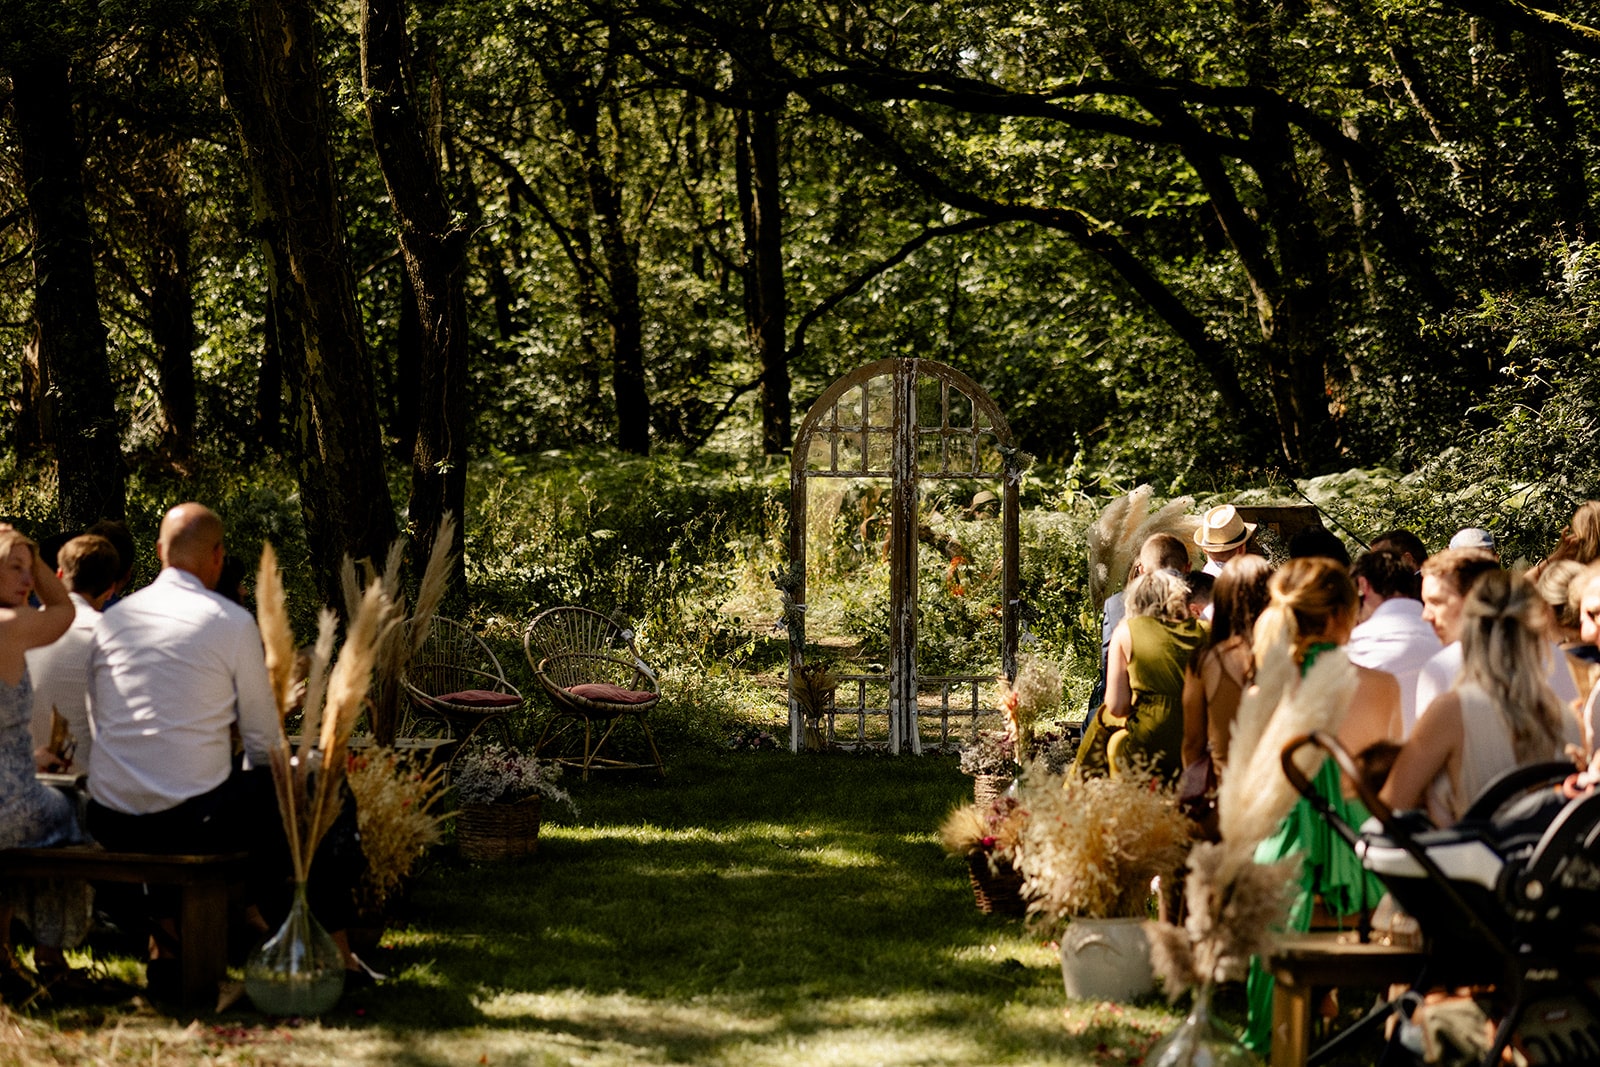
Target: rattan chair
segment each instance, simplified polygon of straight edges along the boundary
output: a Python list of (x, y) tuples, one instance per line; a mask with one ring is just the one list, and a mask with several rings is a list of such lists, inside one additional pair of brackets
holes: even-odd
[[(631, 631), (607, 615), (575, 605), (549, 609), (535, 617), (524, 632), (524, 647), (529, 661), (555, 712), (541, 734), (535, 753), (555, 746), (563, 763), (581, 769), (584, 781), (594, 769), (638, 769), (652, 766), (664, 778), (665, 770), (646, 719), (660, 698), (655, 674), (638, 656)], [(652, 763), (623, 760), (601, 755), (618, 724), (628, 718), (637, 723), (652, 756)], [(582, 750), (577, 749), (575, 734), (582, 727)], [(602, 728), (596, 741), (596, 727)]]
[(451, 753), (458, 752), (488, 725), (502, 726), (511, 713), (521, 709), (525, 702), (521, 693), (510, 683), (492, 650), (463, 624), (446, 618), (434, 617), (422, 646), (412, 657), (400, 679), (410, 706), (399, 735), (408, 738), (437, 736), (441, 727), (452, 742)]

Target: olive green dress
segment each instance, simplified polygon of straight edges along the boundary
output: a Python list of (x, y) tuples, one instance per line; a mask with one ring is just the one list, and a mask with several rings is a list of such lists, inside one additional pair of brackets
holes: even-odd
[(1136, 617), (1128, 620), (1131, 644), (1128, 666), (1133, 708), (1127, 725), (1128, 739), (1124, 754), (1147, 761), (1158, 778), (1176, 780), (1182, 768), (1181, 751), (1183, 736), (1182, 692), (1186, 665), (1207, 636), (1207, 624), (1195, 619), (1173, 622), (1153, 617)]

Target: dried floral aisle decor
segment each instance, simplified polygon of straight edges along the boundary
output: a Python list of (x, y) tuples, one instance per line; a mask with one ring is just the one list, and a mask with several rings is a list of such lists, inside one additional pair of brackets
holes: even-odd
[(794, 695), (805, 721), (804, 736), (804, 750), (810, 752), (824, 751), (827, 745), (822, 726), (823, 720), (833, 713), (839, 677), (825, 664), (813, 662), (804, 664), (797, 670), (794, 680)]
[(440, 842), (443, 814), (435, 810), (444, 795), (446, 766), (437, 764), (428, 767), (426, 758), (376, 746), (350, 755), (346, 778), (356, 802), (362, 852), (367, 864), (357, 896), (358, 929), (350, 930), (351, 950), (360, 955), (377, 946), (387, 924), (394, 899), (402, 894), (413, 869), (428, 849)]
[(1017, 855), (1030, 916), (1040, 924), (1061, 931), (1063, 979), (1068, 995), (1077, 999), (1127, 1000), (1154, 989), (1149, 950), (1143, 926), (1150, 905), (1152, 880), (1175, 876), (1190, 845), (1190, 821), (1177, 809), (1175, 794), (1147, 772), (1139, 769), (1117, 778), (1083, 778), (1074, 773), (1052, 774), (1037, 760), (1028, 767), (1019, 783), (1019, 801), (1028, 812)]
[(495, 744), (473, 747), (458, 761), (454, 783), (460, 805), (456, 815), (456, 842), (461, 857), (480, 862), (522, 858), (536, 854), (544, 801), (571, 805), (570, 795), (557, 784), (562, 768), (558, 761), (539, 761), (531, 755)]
[(1020, 767), (1036, 758), (1045, 758), (1055, 771), (1071, 760), (1071, 744), (1060, 730), (1040, 732), (1038, 728), (1045, 715), (1059, 707), (1061, 695), (1061, 677), (1056, 665), (1036, 656), (1022, 657), (1015, 682), (1004, 684), (999, 704), (1006, 721), (1005, 729), (975, 730), (967, 742), (960, 747), (959, 768), (974, 777), (974, 802), (982, 807), (1009, 789)]
[(340, 812), (350, 736), (366, 701), (378, 648), (397, 621), (393, 603), (379, 582), (368, 584), (348, 624), (343, 646), (334, 659), (336, 620), (331, 610), (322, 610), (304, 681), (303, 719), (298, 749), (292, 748), (282, 723), (296, 704), (293, 679), (296, 651), (281, 575), (271, 544), (263, 548), (257, 581), (258, 615), (269, 678), (280, 715), (280, 732), (271, 754), (271, 768), (296, 884), (291, 910), (282, 927), (247, 959), (245, 971), (245, 990), (258, 1009), (273, 1015), (317, 1015), (330, 1009), (342, 995), (345, 969), (341, 951), (308, 910), (305, 889), (315, 851)]
[(954, 809), (940, 827), (941, 842), (949, 855), (966, 861), (977, 907), (985, 914), (1021, 917), (1026, 913), (1026, 901), (1022, 893), (1023, 878), (1013, 865), (1028, 813), (1013, 797), (999, 796), (983, 802)]

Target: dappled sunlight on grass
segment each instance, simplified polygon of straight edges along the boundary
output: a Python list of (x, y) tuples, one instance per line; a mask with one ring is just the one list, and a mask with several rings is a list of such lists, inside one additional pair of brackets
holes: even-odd
[(285, 1030), (242, 1007), (197, 1029), (149, 1013), (81, 1017), (82, 1040), (56, 1062), (397, 1065), (704, 1064), (713, 1067), (900, 1064), (1095, 1064), (1138, 1054), (1178, 1013), (1157, 1004), (1124, 1009), (1066, 1004), (1055, 947), (1020, 923), (977, 913), (963, 863), (943, 857), (932, 837), (939, 818), (971, 788), (949, 761), (701, 755), (677, 760), (666, 783), (617, 779), (574, 784), (583, 816), (576, 824), (547, 826), (538, 855), (522, 862), (471, 866), (442, 853), (415, 885), (373, 962), (391, 981), (347, 997), (321, 1024)]

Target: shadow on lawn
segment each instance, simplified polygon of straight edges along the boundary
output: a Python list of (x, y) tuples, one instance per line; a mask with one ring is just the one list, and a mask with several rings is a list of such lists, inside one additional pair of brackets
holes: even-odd
[[(968, 787), (950, 761), (777, 756), (700, 757), (659, 785), (595, 780), (576, 790), (582, 816), (576, 825), (546, 827), (538, 857), (525, 863), (478, 867), (451, 864), (436, 868), (413, 895), (414, 926), (394, 964), (430, 960), (428, 982), (475, 995), (566, 990), (672, 999), (730, 994), (758, 1005), (790, 1005), (796, 998), (886, 996), (918, 990), (988, 992), (1017, 983), (1017, 965), (1006, 952), (991, 960), (957, 955), (961, 949), (1017, 934), (1017, 926), (977, 914), (961, 866), (943, 856), (932, 836), (939, 820)], [(448, 1012), (454, 1025), (476, 1022), (477, 1012)], [(430, 1009), (430, 1024), (446, 1022)]]

